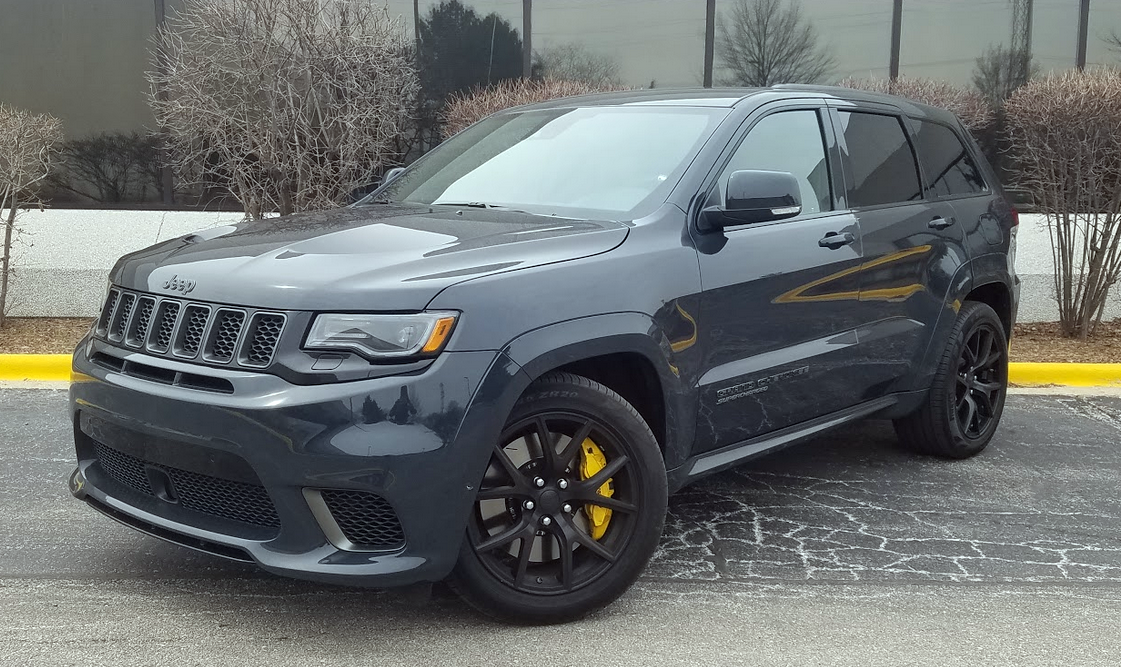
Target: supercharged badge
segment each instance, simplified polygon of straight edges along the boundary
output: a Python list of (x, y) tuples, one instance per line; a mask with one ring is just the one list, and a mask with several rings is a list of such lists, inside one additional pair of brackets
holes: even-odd
[(808, 373), (809, 365), (758, 378), (717, 390), (717, 404), (722, 404), (737, 399), (763, 392), (769, 390), (770, 386), (783, 380)]

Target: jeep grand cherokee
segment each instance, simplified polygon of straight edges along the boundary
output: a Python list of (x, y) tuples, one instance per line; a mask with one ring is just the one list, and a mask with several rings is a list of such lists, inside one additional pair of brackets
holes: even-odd
[(1008, 337), (1015, 317), (1019, 282), (1012, 267), (1017, 217), (969, 135), (949, 112), (886, 96), (823, 87), (780, 86), (759, 90), (638, 91), (559, 100), (497, 113), (450, 139), (352, 207), (208, 229), (125, 256), (114, 266), (103, 313), (74, 355), (71, 404), (78, 462), (69, 487), (91, 507), (133, 528), (175, 543), (296, 577), (378, 587), (449, 579), (468, 601), (491, 614), (521, 622), (562, 622), (606, 605), (633, 584), (659, 543), (669, 494), (697, 478), (867, 416), (894, 419), (903, 444), (943, 457), (968, 457), (992, 439), (1005, 402)]

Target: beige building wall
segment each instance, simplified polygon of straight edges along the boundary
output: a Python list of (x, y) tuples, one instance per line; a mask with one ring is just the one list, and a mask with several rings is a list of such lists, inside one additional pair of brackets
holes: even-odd
[(152, 124), (152, 117), (144, 97), (147, 86), (143, 75), (147, 65), (147, 43), (155, 24), (155, 0), (3, 0), (0, 20), (0, 101), (38, 112), (49, 112), (62, 119), (67, 137), (81, 137), (95, 132), (139, 130)]
[[(78, 137), (97, 132), (142, 130), (153, 122), (145, 100), (148, 40), (155, 24), (155, 0), (0, 0), (0, 101), (61, 117), (68, 136)], [(534, 47), (576, 41), (618, 59), (621, 76), (628, 85), (645, 86), (654, 80), (659, 87), (701, 85), (705, 0), (534, 0)], [(944, 79), (962, 84), (970, 83), (975, 60), (990, 45), (1009, 41), (1011, 10), (1009, 0), (905, 0), (901, 68), (904, 74)], [(834, 78), (887, 75), (891, 2), (887, 0), (802, 0), (804, 11), (837, 56)], [(1078, 0), (1035, 0), (1034, 56), (1044, 71), (1074, 66)], [(1113, 30), (1121, 31), (1121, 0), (1091, 0), (1089, 62), (1121, 64), (1121, 54), (1108, 51), (1103, 40)], [(497, 12), (521, 31), (522, 0), (466, 0), (481, 13)], [(412, 0), (388, 0), (390, 13), (402, 16), (406, 30), (412, 32)], [(437, 0), (420, 0), (423, 15)], [(735, 0), (717, 0), (722, 11)]]

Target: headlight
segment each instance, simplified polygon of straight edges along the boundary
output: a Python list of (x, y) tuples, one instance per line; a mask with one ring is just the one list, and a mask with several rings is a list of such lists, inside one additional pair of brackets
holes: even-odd
[(457, 313), (443, 311), (412, 314), (322, 314), (316, 317), (304, 345), (305, 349), (350, 350), (372, 359), (417, 356), (430, 356), (439, 352), (447, 341), (456, 321)]

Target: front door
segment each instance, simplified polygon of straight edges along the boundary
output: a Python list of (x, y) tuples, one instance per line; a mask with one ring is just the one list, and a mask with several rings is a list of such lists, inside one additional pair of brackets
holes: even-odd
[(713, 204), (724, 200), (722, 189), (732, 171), (747, 169), (785, 171), (799, 180), (803, 211), (798, 217), (776, 222), (742, 225), (695, 236), (703, 285), (700, 342), (703, 346), (703, 369), (699, 383), (700, 407), (695, 451), (700, 452), (722, 447), (855, 404), (860, 371), (853, 363), (856, 327), (860, 324), (851, 307), (858, 297), (862, 253), (860, 228), (852, 214), (837, 211), (833, 168), (828, 157), (832, 136), (824, 108), (803, 107), (772, 110), (755, 121), (722, 167), (708, 200)]

